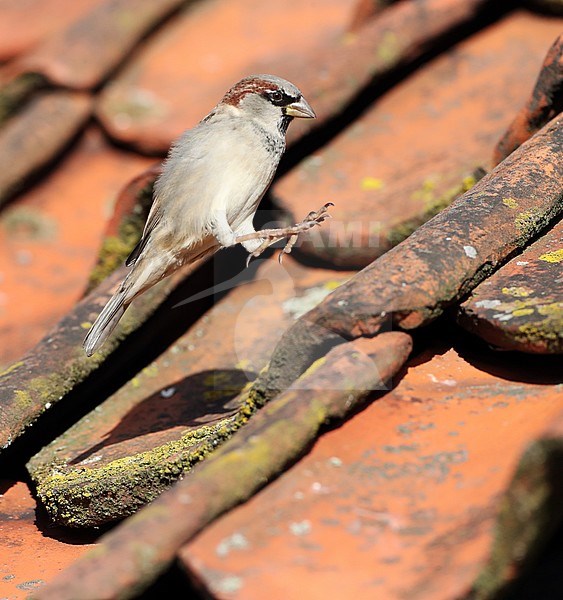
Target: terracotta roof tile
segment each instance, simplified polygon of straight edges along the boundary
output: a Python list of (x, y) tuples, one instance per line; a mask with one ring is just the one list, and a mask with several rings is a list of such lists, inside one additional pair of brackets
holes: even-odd
[(58, 164), (58, 168), (39, 184), (6, 208), (0, 218), (0, 268), (3, 290), (10, 290), (2, 298), (0, 313), (0, 330), (3, 342), (1, 346), (0, 363), (5, 366), (19, 358), (37, 343), (79, 299), (86, 285), (118, 189), (123, 179), (133, 175), (148, 163), (147, 159), (108, 148), (97, 130), (89, 130), (71, 154)]
[[(297, 59), (301, 62), (319, 44), (330, 43), (342, 32), (342, 24), (349, 16), (354, 1), (323, 0), (271, 3), (254, 0), (220, 0), (213, 2), (200, 2), (188, 6), (176, 20), (163, 29), (102, 93), (97, 108), (97, 116), (113, 137), (148, 152), (162, 152), (167, 150), (171, 140), (203, 118), (235, 82), (251, 73), (270, 72), (272, 61)], [(276, 73), (283, 77), (286, 69), (280, 64)]]
[[(509, 586), (526, 594), (521, 580), (541, 552), (555, 560), (549, 542), (562, 518), (557, 474), (561, 469), (561, 375), (558, 357), (493, 351), (486, 342), (527, 351), (560, 352), (560, 332), (561, 100), (560, 37), (540, 64), (561, 27), (560, 1), (537, 2), (553, 12), (537, 14), (485, 0), (260, 2), (233, 0), (80, 3), (60, 18), (58, 0), (29, 1), (29, 26), (0, 2), (5, 34), (0, 42), (0, 105), (1, 195), (6, 204), (0, 216), (0, 345), (1, 349), (0, 438), (2, 472), (21, 482), (0, 481), (0, 549), (11, 557), (0, 578), (0, 596), (48, 598), (135, 597), (179, 555), (190, 577), (215, 598), (347, 596), (452, 600), (464, 595), (490, 600)], [(274, 255), (243, 270), (245, 252), (233, 250), (186, 269), (137, 299), (101, 353), (86, 359), (81, 347), (83, 334), (126, 271), (120, 264), (142, 229), (158, 167), (138, 153), (164, 153), (171, 139), (205, 115), (234, 81), (252, 72), (275, 72), (296, 82), (320, 116), (313, 123), (291, 125), (284, 173), (271, 194), (284, 222), (333, 200), (334, 224), (303, 240), (280, 267)], [(95, 540), (86, 529), (69, 535), (47, 523), (47, 515), (70, 526), (101, 524), (130, 514), (149, 500), (154, 500), (96, 541), (96, 551), (59, 573)], [(401, 238), (473, 183), (473, 187), (397, 246)], [(487, 309), (502, 294), (512, 319), (501, 319)], [(27, 490), (26, 462), (37, 486), (35, 499)], [(359, 274), (336, 269), (368, 265)], [(465, 333), (457, 318), (484, 339)], [(361, 224), (357, 239), (346, 229)]]
[(331, 201), (336, 205), (331, 211), (333, 220), (315, 231), (301, 247), (308, 254), (342, 265), (364, 266), (409, 235), (418, 226), (448, 205), (456, 196), (475, 183), (474, 171), (479, 167), (490, 169), (492, 149), (514, 115), (515, 108), (522, 105), (530, 92), (547, 49), (546, 41), (556, 37), (563, 22), (522, 12), (515, 12), (442, 54), (385, 94), (338, 136), (293, 169), (274, 186), (276, 204), (297, 218), (305, 207), (320, 201)]

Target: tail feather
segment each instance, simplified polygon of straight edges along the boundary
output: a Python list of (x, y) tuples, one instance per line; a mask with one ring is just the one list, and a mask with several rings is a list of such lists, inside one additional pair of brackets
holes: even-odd
[(123, 315), (129, 304), (125, 304), (126, 296), (126, 291), (120, 290), (110, 299), (95, 321), (93, 325), (84, 339), (83, 346), (87, 356), (91, 356), (105, 341), (114, 329)]

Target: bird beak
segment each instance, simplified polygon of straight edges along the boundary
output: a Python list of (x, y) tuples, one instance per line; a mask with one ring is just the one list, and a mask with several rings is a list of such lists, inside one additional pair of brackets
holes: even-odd
[(293, 103), (288, 105), (284, 109), (284, 113), (289, 116), (300, 118), (315, 118), (316, 114), (306, 100), (302, 96), (299, 101)]

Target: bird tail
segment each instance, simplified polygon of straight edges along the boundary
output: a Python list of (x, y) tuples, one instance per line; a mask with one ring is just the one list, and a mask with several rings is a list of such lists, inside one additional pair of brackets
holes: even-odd
[(105, 341), (114, 329), (123, 315), (130, 302), (126, 302), (127, 291), (121, 287), (108, 302), (97, 318), (93, 325), (84, 339), (83, 346), (87, 356), (91, 356)]

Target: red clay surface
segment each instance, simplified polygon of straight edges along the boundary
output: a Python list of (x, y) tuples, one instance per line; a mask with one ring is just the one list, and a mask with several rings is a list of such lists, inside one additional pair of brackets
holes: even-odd
[[(410, 363), (407, 372), (394, 389), (335, 430), (327, 432), (300, 462), (244, 505), (218, 520), (183, 549), (182, 559), (194, 577), (214, 596), (221, 599), (345, 598), (399, 600), (436, 600), (457, 598), (470, 587), (486, 559), (499, 498), (523, 449), (562, 409), (561, 395), (549, 386), (513, 381), (510, 362), (472, 354), (461, 355), (446, 346), (436, 346)], [(497, 375), (487, 372), (491, 359), (497, 363)]]
[(330, 201), (336, 205), (331, 210), (334, 219), (312, 233), (312, 241), (303, 245), (308, 252), (343, 265), (365, 265), (388, 249), (444, 205), (444, 196), (449, 196), (478, 167), (490, 169), (494, 145), (530, 93), (546, 53), (563, 26), (563, 19), (548, 18), (517, 11), (444, 53), (388, 92), (338, 137), (306, 159), (275, 185), (274, 192), (279, 204), (300, 220), (304, 208), (316, 203)]
[(44, 518), (40, 519), (42, 528), (38, 527), (35, 501), (26, 484), (3, 479), (0, 484), (0, 597), (12, 600), (27, 598), (31, 592), (44, 582), (49, 580), (84, 553), (91, 545), (82, 534), (77, 536), (48, 525)]
[(206, 115), (236, 81), (254, 72), (263, 72), (269, 60), (282, 56), (293, 57), (305, 56), (320, 43), (340, 35), (354, 5), (354, 0), (316, 0), (305, 2), (294, 0), (278, 3), (266, 3), (259, 0), (215, 0), (190, 4), (178, 19), (158, 33), (152, 41), (102, 93), (97, 114), (112, 136), (147, 150), (166, 150), (171, 141), (186, 128), (194, 125)]
[[(0, 21), (0, 59), (4, 60), (12, 58), (23, 52), (28, 50), (50, 35), (63, 29), (70, 23), (87, 12), (94, 6), (101, 4), (101, 0), (82, 0), (78, 2), (68, 2), (68, 0), (28, 0), (17, 2), (10, 0), (1, 0), (0, 5), (0, 13), (2, 17)], [(32, 13), (34, 18), (29, 18)]]
[[(426, 348), (395, 381), (396, 386), (341, 426), (327, 431), (300, 461), (250, 501), (226, 515), (185, 546), (181, 558), (190, 575), (213, 597), (224, 599), (344, 598), (398, 600), (452, 600), (467, 592), (487, 560), (500, 499), (523, 450), (560, 415), (563, 407), (558, 371), (553, 361), (544, 366), (525, 356), (480, 350), (432, 332), (418, 344)], [(363, 262), (382, 252), (385, 232), (426, 211), (476, 166), (489, 167), (496, 141), (528, 97), (546, 51), (560, 31), (563, 19), (517, 10), (453, 47), (389, 91), (328, 145), (309, 157), (275, 187), (282, 206), (297, 217), (329, 200), (335, 201), (332, 252), (323, 256), (350, 265), (335, 254), (359, 222)], [(111, 137), (144, 151), (163, 152), (171, 139), (205, 115), (234, 81), (254, 71), (266, 71), (270, 65), (311, 63), (322, 49), (351, 40), (346, 35), (356, 4), (353, 0), (271, 3), (254, 0), (208, 0), (191, 4), (143, 40), (133, 53), (116, 57), (123, 62), (103, 85), (104, 68), (87, 84), (103, 86), (91, 93), (98, 119)], [(72, 308), (84, 291), (119, 189), (154, 161), (113, 145), (93, 122), (26, 192), (14, 198), (0, 213), (0, 369), (17, 360)], [(227, 296), (176, 345), (111, 398), (116, 413), (89, 430), (85, 425), (82, 451), (87, 459), (105, 453), (108, 461), (177, 437), (182, 427), (167, 414), (160, 432), (150, 428), (160, 416), (160, 396), (178, 385), (170, 405), (180, 417), (195, 390), (179, 382), (210, 367), (256, 372), (266, 363), (270, 350), (298, 310), (310, 307), (345, 274), (301, 266), (290, 260), (287, 265), (297, 271), (287, 279), (258, 281)], [(69, 535), (49, 526), (25, 483), (1, 480), (0, 495), (0, 598), (23, 598), (78, 558), (93, 543), (88, 534)], [(69, 4), (60, 0), (0, 2), (0, 60), (23, 55), (102, 2), (91, 0)], [(265, 265), (282, 278), (286, 270), (273, 260)], [(559, 248), (550, 248), (554, 266), (559, 267)], [(561, 440), (560, 426), (550, 433)], [(305, 297), (291, 304), (291, 294)]]
[(97, 252), (118, 191), (132, 176), (151, 163), (148, 159), (109, 148), (97, 130), (90, 130), (50, 176), (6, 208), (0, 216), (0, 333), (2, 340), (0, 347), (0, 365), (6, 366), (32, 347), (81, 297), (96, 259)]

